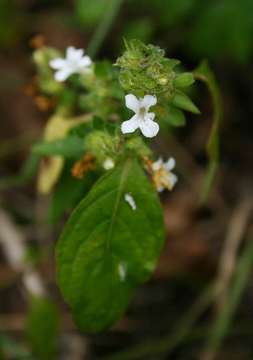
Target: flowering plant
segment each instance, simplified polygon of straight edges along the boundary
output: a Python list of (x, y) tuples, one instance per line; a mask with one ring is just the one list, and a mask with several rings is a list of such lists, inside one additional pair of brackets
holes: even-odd
[(136, 287), (148, 279), (153, 272), (164, 243), (163, 213), (157, 193), (166, 190), (172, 190), (177, 181), (177, 177), (172, 171), (177, 163), (172, 156), (166, 162), (156, 155), (150, 147), (150, 140), (171, 127), (185, 125), (184, 110), (198, 115), (199, 111), (184, 90), (194, 83), (193, 73), (177, 71), (178, 60), (166, 58), (163, 50), (153, 45), (146, 45), (136, 40), (126, 43), (126, 50), (114, 65), (106, 61), (94, 62), (82, 50), (69, 47), (64, 55), (55, 49), (44, 47), (35, 52), (34, 58), (38, 71), (38, 86), (55, 111), (46, 124), (42, 141), (34, 145), (33, 152), (42, 157), (38, 178), (38, 190), (42, 193), (53, 193), (49, 211), (51, 220), (56, 221), (67, 211), (71, 210), (77, 205), (66, 224), (57, 245), (56, 256), (58, 282), (64, 298), (71, 308), (74, 318), (81, 329), (90, 332), (100, 331), (112, 325), (124, 312)]

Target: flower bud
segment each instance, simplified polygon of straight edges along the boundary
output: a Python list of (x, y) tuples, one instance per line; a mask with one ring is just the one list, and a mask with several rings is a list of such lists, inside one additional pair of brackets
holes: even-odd
[(112, 136), (108, 133), (103, 131), (97, 130), (96, 130), (87, 135), (86, 139), (85, 140), (85, 150), (89, 153), (93, 155), (96, 159), (99, 165), (103, 166), (105, 162), (108, 158), (114, 161), (114, 159), (117, 154), (117, 149), (116, 149), (119, 142), (119, 138), (116, 136)]
[(177, 60), (165, 58), (163, 50), (158, 47), (151, 45), (146, 45), (137, 40), (133, 40), (126, 44), (126, 50), (122, 56), (117, 60), (116, 65), (120, 67), (120, 72), (119, 79), (122, 86), (127, 92), (136, 94), (137, 95), (142, 95), (146, 93), (158, 94), (163, 93), (172, 94), (174, 86), (173, 81), (176, 75), (173, 69), (179, 63)]
[(60, 52), (57, 50), (52, 48), (46, 47), (42, 47), (34, 52), (33, 57), (34, 62), (37, 67), (38, 75), (38, 83), (40, 88), (42, 92), (49, 95), (53, 95), (57, 94), (62, 90), (63, 86), (63, 85), (58, 82), (54, 79), (52, 70), (49, 66), (49, 62), (54, 58), (60, 56)]

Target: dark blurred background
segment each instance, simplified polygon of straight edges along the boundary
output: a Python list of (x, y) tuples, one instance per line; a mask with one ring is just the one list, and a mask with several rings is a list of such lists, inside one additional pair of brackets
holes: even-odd
[[(6, 188), (0, 192), (1, 207), (13, 226), (24, 235), (34, 252), (39, 252), (39, 268), (59, 307), (64, 319), (58, 341), (57, 359), (99, 359), (118, 351), (122, 351), (151, 338), (157, 351), (149, 351), (147, 344), (127, 358), (152, 359), (200, 359), (207, 360), (211, 358), (244, 360), (253, 358), (252, 340), (253, 336), (253, 282), (249, 272), (245, 285), (236, 301), (235, 313), (229, 324), (225, 338), (216, 354), (210, 354), (205, 348), (209, 330), (215, 322), (216, 316), (225, 309), (218, 296), (195, 317), (193, 305), (202, 295), (205, 288), (216, 279), (222, 279), (223, 263), (228, 264), (229, 282), (221, 282), (227, 295), (233, 286), (232, 276), (237, 270), (238, 260), (252, 235), (251, 214), (252, 210), (253, 150), (252, 100), (253, 96), (253, 0), (124, 0), (97, 52), (97, 59), (110, 58), (113, 62), (123, 49), (123, 38), (130, 39), (135, 38), (158, 45), (165, 49), (167, 56), (180, 59), (187, 70), (193, 70), (203, 59), (207, 59), (217, 79), (222, 95), (224, 111), (220, 133), (220, 165), (209, 199), (203, 206), (199, 202), (199, 190), (205, 175), (207, 160), (205, 149), (211, 125), (212, 107), (209, 94), (203, 85), (195, 85), (192, 95), (203, 115), (196, 117), (189, 116), (186, 128), (175, 130), (172, 137), (163, 137), (154, 143), (157, 151), (165, 156), (172, 154), (177, 160), (180, 182), (173, 193), (164, 195), (163, 202), (168, 239), (157, 270), (152, 280), (138, 291), (124, 319), (106, 334), (88, 337), (81, 335), (74, 327), (55, 287), (53, 259), (53, 248), (59, 229), (51, 227), (43, 220), (48, 200), (37, 196), (33, 180), (26, 185)], [(112, 0), (0, 0), (0, 112), (1, 120), (0, 143), (0, 177), (4, 178), (18, 173), (29, 153), (29, 146), (38, 138), (50, 112), (39, 96), (32, 98), (30, 86), (35, 73), (31, 58), (37, 37), (48, 45), (63, 49), (70, 45), (86, 48), (105, 17)], [(10, 352), (10, 348), (22, 346), (30, 355), (31, 348), (25, 334), (25, 321), (27, 306), (19, 278), (9, 265), (0, 248), (0, 343), (3, 347), (3, 358), (12, 359), (23, 358)], [(187, 328), (187, 311), (192, 313), (194, 320), (189, 333), (185, 335), (182, 329)], [(117, 359), (125, 359), (122, 353)], [(181, 331), (177, 326), (182, 322)], [(178, 340), (170, 342), (176, 336)]]

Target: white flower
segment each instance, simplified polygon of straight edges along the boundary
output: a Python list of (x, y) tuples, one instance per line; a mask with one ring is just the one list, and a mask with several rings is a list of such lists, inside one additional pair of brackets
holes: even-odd
[(153, 176), (153, 180), (158, 191), (160, 192), (164, 190), (165, 189), (172, 190), (176, 183), (178, 179), (176, 175), (170, 171), (175, 167), (176, 163), (175, 159), (171, 157), (166, 161), (168, 162), (163, 162), (162, 158), (160, 158), (155, 162), (152, 165)]
[(135, 202), (133, 198), (130, 194), (126, 193), (124, 196), (125, 201), (129, 204), (132, 209), (133, 210), (135, 211), (137, 207)]
[(106, 158), (104, 162), (103, 163), (103, 167), (105, 170), (109, 170), (113, 168), (114, 168), (115, 164), (113, 160), (110, 158)]
[(155, 115), (153, 112), (149, 112), (149, 108), (157, 103), (156, 97), (151, 95), (145, 95), (143, 99), (138, 99), (132, 94), (125, 95), (126, 107), (135, 112), (135, 115), (129, 120), (123, 122), (121, 126), (121, 130), (123, 134), (127, 133), (131, 133), (139, 128), (144, 136), (150, 138), (156, 136), (159, 130), (159, 125), (154, 121)]
[(71, 75), (75, 73), (82, 73), (86, 72), (90, 70), (90, 66), (92, 62), (89, 56), (84, 56), (84, 50), (80, 49), (77, 49), (73, 47), (68, 47), (66, 51), (66, 57), (64, 58), (56, 58), (50, 61), (50, 66), (55, 70), (57, 70), (54, 75), (55, 79), (56, 80), (60, 82), (64, 81)]

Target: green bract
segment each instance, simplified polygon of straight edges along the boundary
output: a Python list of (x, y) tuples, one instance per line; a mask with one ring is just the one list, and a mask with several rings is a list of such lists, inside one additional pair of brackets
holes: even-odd
[(122, 86), (127, 92), (133, 92), (142, 97), (146, 93), (154, 95), (166, 92), (168, 96), (172, 95), (174, 90), (174, 80), (176, 76), (175, 72), (173, 70), (175, 66), (179, 64), (179, 60), (169, 59), (165, 58), (165, 54), (163, 50), (158, 47), (151, 45), (146, 45), (138, 40), (133, 40), (130, 42), (125, 42), (126, 46), (126, 50), (122, 56), (117, 60), (116, 65), (120, 67), (120, 72), (119, 79)]
[[(157, 195), (136, 159), (128, 158), (117, 165), (115, 169), (105, 175), (93, 188), (76, 209), (68, 222), (58, 243), (57, 250), (57, 265), (58, 279), (63, 296), (72, 309), (76, 320), (80, 328), (85, 331), (92, 332), (100, 331), (112, 325), (124, 312), (135, 287), (149, 278), (154, 269), (164, 241), (164, 230), (162, 210)], [(125, 194), (131, 194), (136, 204), (136, 211), (131, 208), (124, 198)]]
[(38, 84), (43, 93), (44, 93), (48, 95), (53, 95), (61, 93), (63, 89), (63, 85), (55, 80), (52, 75), (52, 69), (50, 69), (49, 65), (49, 61), (56, 57), (60, 55), (59, 51), (53, 48), (45, 47), (42, 48), (37, 50), (36, 50), (33, 55), (33, 59), (35, 64), (37, 68), (38, 76)]
[(106, 159), (107, 158), (114, 158), (117, 156), (120, 149), (119, 146), (119, 140), (120, 142), (119, 136), (111, 136), (108, 132), (99, 130), (95, 130), (89, 134), (86, 138), (86, 143), (85, 147), (88, 153), (90, 153), (95, 156), (98, 161), (98, 163), (102, 164)]
[(194, 76), (190, 73), (179, 73), (175, 72), (175, 67), (180, 64), (180, 60), (166, 58), (164, 50), (156, 46), (150, 45), (146, 45), (138, 40), (133, 40), (127, 43), (125, 40), (126, 50), (122, 56), (117, 60), (116, 64), (120, 69), (119, 81), (124, 89), (128, 92), (132, 92), (137, 95), (142, 96), (145, 94), (159, 95), (163, 94), (169, 100), (172, 98), (174, 93), (177, 88), (183, 88), (189, 86), (194, 82)]

